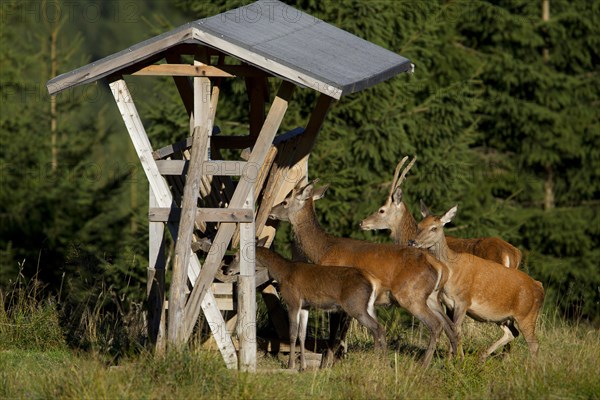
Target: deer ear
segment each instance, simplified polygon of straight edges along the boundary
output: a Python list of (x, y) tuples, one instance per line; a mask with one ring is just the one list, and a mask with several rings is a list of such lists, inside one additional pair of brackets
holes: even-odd
[(265, 246), (268, 240), (268, 236), (266, 236), (262, 238), (256, 240), (256, 247), (267, 247)]
[(456, 215), (457, 209), (458, 206), (456, 205), (453, 207), (444, 214), (440, 219), (440, 220), (444, 225), (451, 221), (454, 217)]
[(392, 201), (394, 205), (399, 206), (402, 201), (403, 193), (401, 187), (397, 187), (394, 192), (392, 196)]
[(297, 199), (304, 201), (311, 197), (313, 193), (314, 189), (314, 186), (315, 182), (313, 181), (308, 184), (302, 188), (298, 190)]
[(424, 218), (430, 215), (431, 213), (431, 212), (422, 199), (420, 199), (420, 208), (421, 214), (423, 217)]
[(324, 185), (315, 190), (314, 191), (312, 197), (314, 201), (321, 199), (325, 194), (330, 185), (329, 184), (325, 184), (327, 185)]

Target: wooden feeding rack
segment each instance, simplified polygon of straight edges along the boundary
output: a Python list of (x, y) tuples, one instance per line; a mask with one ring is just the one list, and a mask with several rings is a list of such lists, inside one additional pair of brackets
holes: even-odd
[[(256, 287), (264, 288), (262, 294), (274, 320), (282, 321), (276, 327), (280, 337), (287, 337), (287, 319), (278, 306), (278, 299), (265, 271), (256, 272), (254, 261), (254, 237), (273, 239), (275, 228), (266, 224), (269, 211), (307, 174), (307, 160), (320, 129), (333, 101), (370, 87), (411, 68), (409, 60), (277, 1), (261, 0), (252, 4), (192, 22), (50, 80), (47, 85), (50, 96), (79, 85), (105, 80), (108, 84), (149, 183), (149, 233), (148, 306), (149, 336), (159, 352), (167, 345), (177, 347), (187, 342), (202, 311), (228, 368), (256, 369)], [(189, 118), (189, 136), (176, 143), (156, 149), (152, 146), (125, 80), (126, 75), (151, 76), (172, 76)], [(237, 137), (223, 134), (215, 124), (222, 79), (244, 79), (249, 100), (249, 134)], [(305, 126), (277, 135), (296, 86), (313, 89), (320, 94)], [(218, 273), (226, 251), (235, 249), (242, 253), (240, 275), (237, 279), (237, 303), (232, 300), (232, 283)], [(165, 226), (175, 242), (175, 253), (168, 296), (168, 317), (167, 321), (166, 264), (164, 249)], [(236, 309), (239, 351), (235, 346), (221, 309)], [(246, 149), (243, 159), (223, 160), (222, 149)], [(279, 80), (279, 87), (272, 100), (268, 80)]]

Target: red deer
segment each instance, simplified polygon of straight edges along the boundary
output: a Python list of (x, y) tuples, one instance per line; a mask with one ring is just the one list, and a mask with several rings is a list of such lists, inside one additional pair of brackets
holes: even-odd
[(442, 328), (450, 340), (453, 353), (456, 354), (456, 333), (449, 318), (444, 314), (439, 294), (447, 278), (447, 267), (425, 251), (408, 248), (402, 249), (394, 245), (378, 244), (356, 240), (336, 237), (325, 232), (317, 221), (314, 208), (314, 201), (321, 198), (328, 186), (324, 186), (315, 190), (313, 182), (303, 187), (297, 185), (283, 202), (275, 206), (271, 211), (270, 217), (276, 219), (290, 221), (298, 243), (307, 258), (317, 264), (328, 266), (346, 266), (355, 267), (368, 272), (380, 280), (383, 291), (389, 292), (398, 303), (425, 324), (430, 333), (429, 344), (422, 361), (425, 366), (429, 365), (440, 333)]
[[(288, 366), (291, 370), (295, 368), (296, 351), (295, 347), (298, 336), (300, 343), (300, 350), (301, 370), (306, 369), (305, 352), (305, 341), (308, 319), (308, 306), (329, 311), (342, 309), (350, 316), (355, 318), (372, 333), (376, 348), (381, 349), (385, 354), (385, 330), (377, 321), (374, 304), (381, 287), (380, 281), (367, 272), (356, 268), (348, 267), (325, 266), (296, 262), (291, 262), (278, 254), (263, 247), (256, 247), (256, 265), (267, 268), (270, 276), (280, 284), (280, 292), (288, 307), (290, 346), (290, 356)], [(239, 262), (231, 265), (229, 273), (233, 273), (239, 270)]]
[[(390, 235), (396, 244), (406, 247), (408, 242), (415, 238), (417, 226), (416, 221), (403, 200), (403, 192), (401, 186), (405, 179), (406, 175), (415, 162), (416, 157), (412, 159), (408, 166), (404, 169), (399, 177), (400, 170), (409, 157), (404, 157), (397, 166), (389, 193), (385, 203), (375, 212), (363, 220), (360, 224), (362, 230), (373, 230), (388, 229), (392, 231)], [(468, 239), (446, 236), (447, 243), (452, 250), (459, 253), (467, 253), (496, 262), (510, 268), (518, 269), (522, 258), (520, 250), (500, 238), (490, 237)], [(421, 200), (421, 211), (424, 217), (430, 213), (425, 205)]]
[[(453, 219), (458, 207), (454, 206), (447, 213), (440, 217), (429, 215), (418, 224), (416, 238), (409, 243), (410, 246), (427, 249), (439, 260), (448, 265), (450, 275), (442, 291), (442, 296), (447, 306), (453, 308), (454, 321), (459, 337), (459, 347), (462, 356), (462, 344), (461, 325), (466, 314), (480, 322), (493, 322), (501, 326), (505, 334), (490, 347), (480, 354), (482, 362), (498, 348), (510, 342), (518, 335), (520, 330), (528, 344), (531, 356), (535, 359), (538, 349), (538, 342), (535, 332), (537, 319), (544, 300), (544, 290), (542, 284), (520, 270), (506, 268), (497, 263), (464, 253), (456, 253), (448, 245), (442, 227)], [(513, 326), (516, 321), (518, 330)]]

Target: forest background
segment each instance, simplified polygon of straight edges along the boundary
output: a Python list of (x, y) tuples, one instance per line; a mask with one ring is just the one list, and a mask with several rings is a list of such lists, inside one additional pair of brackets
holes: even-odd
[[(551, 0), (549, 19), (542, 18), (542, 1), (331, 1), (301, 0), (285, 2), (406, 57), (416, 64), (415, 74), (399, 76), (366, 91), (342, 98), (331, 110), (309, 162), (311, 176), (332, 184), (325, 199), (316, 204), (322, 225), (332, 234), (388, 242), (388, 233), (361, 232), (357, 223), (382, 204), (396, 163), (404, 155), (419, 156), (404, 186), (404, 197), (416, 217), (420, 198), (438, 213), (457, 203), (460, 209), (451, 233), (463, 237), (499, 236), (519, 247), (524, 253), (523, 269), (545, 285), (547, 306), (566, 319), (600, 324), (600, 78), (600, 2)], [(146, 283), (148, 186), (111, 95), (103, 85), (89, 85), (49, 98), (45, 86), (46, 80), (185, 23), (249, 3), (237, 0), (201, 1), (80, 1), (60, 2), (3, 2), (0, 8), (0, 293), (20, 281), (33, 281), (40, 289), (37, 295), (58, 300), (69, 342), (77, 346), (79, 325), (70, 324), (92, 303), (123, 316), (143, 303)], [(171, 80), (164, 78), (131, 79), (130, 86), (155, 148), (182, 139), (187, 133), (184, 111)], [(243, 82), (234, 81), (228, 89), (233, 94), (221, 103), (216, 123), (225, 134), (241, 134), (248, 130)], [(308, 90), (297, 91), (282, 127), (287, 130), (304, 124), (316, 96)], [(284, 250), (290, 239), (286, 225), (278, 232), (277, 245)]]

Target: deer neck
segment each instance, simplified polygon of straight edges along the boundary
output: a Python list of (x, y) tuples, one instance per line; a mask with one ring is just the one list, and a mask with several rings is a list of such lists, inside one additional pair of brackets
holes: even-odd
[(448, 265), (450, 261), (455, 259), (455, 254), (449, 247), (446, 240), (445, 235), (442, 235), (440, 241), (436, 243), (436, 245), (430, 248), (429, 252), (442, 262)]
[(393, 238), (395, 244), (405, 247), (407, 246), (409, 240), (415, 239), (417, 230), (417, 225), (416, 221), (413, 216), (409, 211), (405, 203), (403, 201), (400, 206), (400, 210), (398, 219), (395, 224), (392, 225), (391, 234), (390, 236)]
[(269, 273), (271, 277), (279, 282), (286, 281), (288, 276), (290, 272), (289, 263), (283, 257), (276, 253), (270, 250), (260, 247), (256, 247), (256, 260), (258, 264), (268, 269)]
[(289, 218), (292, 225), (294, 234), (305, 256), (313, 262), (318, 263), (321, 258), (331, 246), (331, 240), (332, 236), (325, 232), (318, 222), (314, 208), (314, 203), (312, 199), (308, 199), (301, 210), (297, 214), (294, 218)]

